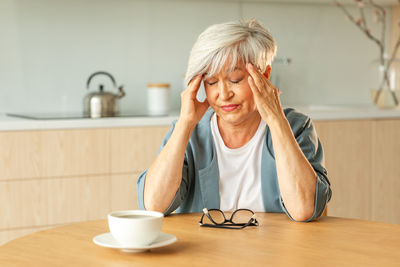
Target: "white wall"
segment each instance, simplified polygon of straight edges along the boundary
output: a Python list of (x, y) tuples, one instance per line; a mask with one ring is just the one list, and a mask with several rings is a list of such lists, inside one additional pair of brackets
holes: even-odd
[(87, 93), (85, 86), (86, 80), (93, 71), (106, 70), (113, 74), (119, 84), (124, 84), (127, 95), (121, 102), (121, 110), (141, 112), (146, 109), (146, 83), (151, 82), (170, 82), (172, 86), (172, 105), (176, 110), (179, 106), (179, 95), (190, 49), (198, 34), (211, 24), (245, 18), (255, 17), (266, 26), (277, 40), (279, 57), (289, 57), (293, 60), (289, 66), (273, 65), (273, 74), (280, 77), (279, 87), (283, 91), (282, 98), (284, 104), (309, 104), (313, 105), (332, 104), (370, 104), (369, 92), (371, 79), (368, 66), (378, 55), (377, 46), (347, 20), (338, 8), (331, 5), (287, 4), (227, 1), (196, 1), (78, 0), (0, 0), (0, 112), (67, 112), (82, 110), (82, 97)]

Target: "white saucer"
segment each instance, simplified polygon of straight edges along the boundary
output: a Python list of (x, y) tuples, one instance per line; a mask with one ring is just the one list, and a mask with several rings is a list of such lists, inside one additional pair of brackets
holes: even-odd
[(98, 245), (101, 246), (111, 248), (115, 248), (120, 249), (125, 252), (142, 252), (146, 251), (150, 249), (157, 248), (169, 245), (177, 241), (177, 237), (173, 235), (166, 233), (161, 232), (158, 238), (151, 244), (147, 246), (129, 247), (124, 246), (114, 239), (110, 232), (109, 233), (105, 233), (98, 235), (93, 238), (93, 242)]

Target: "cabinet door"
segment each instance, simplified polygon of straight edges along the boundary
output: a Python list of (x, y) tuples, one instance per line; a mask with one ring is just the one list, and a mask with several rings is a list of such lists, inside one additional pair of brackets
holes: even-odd
[(106, 175), (102, 176), (97, 176), (37, 179), (27, 179), (16, 181), (0, 181), (0, 217), (0, 231), (5, 230), (43, 226), (48, 226), (59, 224), (98, 219), (105, 219), (110, 209), (110, 178)]
[(77, 130), (61, 130), (27, 131), (0, 132), (0, 180), (52, 177), (60, 177), (93, 174), (98, 174), (109, 173), (110, 169), (109, 160), (109, 129), (79, 129)]
[(372, 122), (367, 120), (359, 120), (357, 121), (319, 121), (315, 123), (317, 133), (322, 143), (324, 150), (326, 166), (331, 184), (333, 193), (332, 198), (328, 206), (328, 215), (352, 218), (366, 219), (367, 220), (371, 218), (371, 128)]
[(7, 132), (0, 132), (0, 204), (0, 233), (0, 243), (3, 243), (9, 239), (35, 230), (60, 224), (105, 218), (110, 209), (110, 156), (109, 129), (77, 129), (72, 130), (17, 131)]
[(373, 149), (372, 160), (373, 163), (372, 174), (372, 220), (393, 223), (400, 224), (400, 140), (400, 120), (378, 120), (373, 122), (373, 134), (372, 145)]
[(112, 190), (111, 201), (111, 208), (113, 211), (117, 210), (121, 210), (138, 209), (137, 192), (136, 183), (139, 173), (132, 173), (128, 174), (113, 174), (111, 177), (111, 186)]
[(153, 161), (160, 146), (163, 137), (171, 127), (168, 126), (160, 126), (156, 127), (147, 127), (125, 128), (111, 129), (111, 173), (135, 173), (140, 172), (149, 167)]
[(154, 160), (157, 152), (161, 144), (162, 139), (170, 128), (169, 126), (159, 126), (157, 127), (147, 127), (125, 128), (111, 129), (111, 169), (112, 173), (111, 180), (112, 191), (111, 202), (111, 206), (112, 210), (129, 209), (136, 209), (138, 206), (136, 188), (136, 182), (139, 174), (145, 169), (149, 167)]

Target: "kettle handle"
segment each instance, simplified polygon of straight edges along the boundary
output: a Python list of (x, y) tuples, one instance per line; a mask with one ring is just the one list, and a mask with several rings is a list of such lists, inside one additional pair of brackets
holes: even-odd
[(104, 75), (108, 76), (111, 80), (115, 89), (117, 86), (114, 78), (110, 73), (103, 71), (99, 71), (97, 72), (96, 72), (89, 76), (89, 77), (86, 84), (87, 89), (89, 90), (89, 86), (91, 81), (94, 76), (100, 75)]

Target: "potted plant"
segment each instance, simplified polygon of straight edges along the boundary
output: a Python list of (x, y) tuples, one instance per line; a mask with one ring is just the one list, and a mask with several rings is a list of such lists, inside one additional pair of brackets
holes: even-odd
[[(350, 13), (342, 4), (335, 0), (334, 0), (334, 4), (341, 9), (350, 20), (352, 22), (371, 40), (379, 47), (379, 58), (374, 62), (377, 66), (378, 78), (378, 88), (374, 88), (371, 92), (374, 104), (382, 108), (395, 107), (399, 105), (399, 98), (396, 94), (395, 90), (399, 86), (398, 81), (396, 84), (396, 79), (400, 81), (396, 74), (396, 65), (400, 62), (396, 58), (396, 54), (400, 44), (400, 35), (396, 41), (393, 50), (390, 56), (389, 55), (385, 40), (386, 22), (387, 10), (381, 5), (376, 4), (373, 0), (354, 0), (354, 1), (358, 8), (359, 12), (359, 17), (355, 18)], [(367, 4), (372, 7), (375, 22), (381, 24), (380, 36), (374, 34), (368, 26), (367, 23), (364, 9)]]

